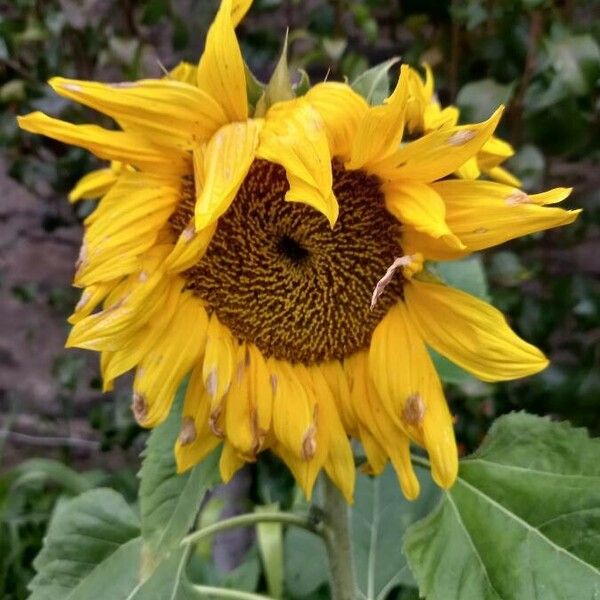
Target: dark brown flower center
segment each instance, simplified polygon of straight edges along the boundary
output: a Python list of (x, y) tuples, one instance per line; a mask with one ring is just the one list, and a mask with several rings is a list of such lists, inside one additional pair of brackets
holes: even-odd
[[(385, 290), (372, 312), (370, 308), (371, 296), (377, 283), (394, 260), (403, 254), (400, 244), (400, 224), (386, 211), (379, 181), (361, 171), (346, 171), (340, 162), (333, 161), (333, 187), (340, 209), (338, 221), (332, 230), (323, 215), (307, 205), (283, 201), (289, 187), (284, 168), (263, 160), (255, 160), (232, 205), (219, 221), (216, 231), (205, 255), (198, 264), (184, 273), (189, 288), (199, 295), (238, 339), (254, 343), (265, 355), (295, 363), (312, 364), (333, 359), (342, 359), (369, 345), (373, 330), (389, 309), (402, 295), (403, 280), (399, 272)], [(191, 180), (185, 179), (182, 185), (182, 200), (169, 221), (175, 234), (181, 233), (193, 215), (193, 192)]]

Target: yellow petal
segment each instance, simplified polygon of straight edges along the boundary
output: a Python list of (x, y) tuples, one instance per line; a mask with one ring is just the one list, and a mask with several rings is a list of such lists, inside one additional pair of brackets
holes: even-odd
[(115, 268), (111, 273), (113, 278), (127, 274), (125, 268), (129, 263), (130, 258), (135, 260), (152, 247), (155, 243), (159, 233), (165, 226), (179, 199), (178, 191), (164, 182), (139, 172), (128, 172), (123, 174), (101, 202), (88, 225), (85, 235), (86, 258), (77, 271), (77, 282), (83, 286), (100, 280), (99, 271), (105, 271), (109, 261), (115, 261)]
[(450, 127), (434, 131), (418, 139), (403, 146), (376, 168), (376, 173), (385, 179), (400, 180), (419, 180), (425, 182), (431, 182), (442, 178), (454, 172), (470, 158), (476, 155), (482, 146), (492, 135), (502, 114), (501, 107), (485, 122), (478, 124)]
[(194, 86), (197, 86), (197, 65), (182, 61), (166, 75), (168, 78)]
[(194, 153), (195, 170), (203, 170), (203, 187), (199, 189), (195, 209), (195, 222), (196, 230), (200, 231), (215, 222), (227, 209), (235, 197), (254, 159), (262, 123), (259, 119), (233, 123), (224, 126), (213, 136), (203, 152), (199, 155)]
[(258, 348), (251, 344), (247, 345), (248, 359), (249, 392), (252, 405), (254, 409), (253, 421), (254, 433), (257, 447), (261, 449), (264, 445), (266, 437), (271, 428), (273, 408), (273, 400), (274, 392), (271, 374), (267, 366), (267, 362)]
[(21, 128), (32, 133), (38, 133), (65, 143), (81, 147), (91, 152), (100, 158), (108, 160), (114, 160), (133, 165), (143, 170), (153, 172), (185, 172), (189, 160), (183, 156), (170, 155), (166, 156), (162, 150), (149, 144), (147, 140), (132, 133), (117, 131), (110, 131), (94, 125), (75, 125), (49, 117), (40, 112), (35, 112), (18, 118), (18, 123)]
[(105, 382), (114, 380), (140, 363), (145, 356), (154, 348), (160, 344), (163, 336), (176, 310), (185, 281), (182, 279), (173, 283), (167, 293), (167, 297), (159, 312), (147, 323), (142, 328), (130, 333), (123, 345), (116, 351), (111, 353), (111, 357), (106, 359), (103, 374), (103, 378)]
[(233, 0), (231, 7), (231, 18), (234, 28), (238, 25), (244, 17), (250, 8), (252, 4), (253, 0)]
[(216, 222), (204, 228), (200, 231), (196, 231), (194, 221), (192, 218), (188, 225), (179, 236), (173, 249), (165, 261), (165, 270), (172, 272), (181, 272), (186, 270), (197, 264), (204, 255), (211, 241), (217, 226)]
[(221, 478), (225, 484), (229, 482), (235, 474), (244, 464), (244, 459), (239, 455), (234, 446), (227, 441), (225, 441), (223, 445), (223, 449), (221, 454), (219, 466)]
[(507, 142), (493, 135), (482, 147), (477, 158), (479, 164), (481, 168), (488, 169), (495, 167), (509, 158), (514, 155), (514, 151), (511, 145)]
[(74, 324), (91, 314), (93, 311), (104, 299), (117, 284), (119, 280), (113, 280), (91, 285), (84, 289), (72, 315), (68, 319), (69, 323)]
[(464, 292), (438, 284), (413, 281), (405, 286), (405, 297), (410, 313), (425, 341), (437, 351), (484, 381), (496, 381), (516, 379), (539, 372), (548, 365), (548, 361), (539, 349), (523, 340), (511, 330), (501, 312), (490, 305)]
[(138, 367), (133, 386), (134, 404), (134, 412), (137, 422), (146, 427), (155, 427), (167, 417), (175, 394), (181, 382), (199, 360), (204, 350), (208, 318), (200, 300), (189, 291), (181, 295), (175, 313), (164, 336), (144, 358)]
[(433, 101), (425, 108), (424, 119), (424, 130), (427, 132), (435, 131), (437, 130), (456, 126), (460, 115), (459, 110), (453, 106), (449, 106), (442, 109), (441, 108), (438, 102)]
[(284, 200), (306, 204), (323, 213), (333, 228), (338, 216), (339, 208), (332, 190), (331, 158), (328, 140), (323, 121), (315, 108), (303, 97), (294, 101), (276, 104), (269, 109), (262, 132), (257, 155), (261, 158), (285, 167), (290, 188)]
[(207, 93), (194, 86), (168, 78), (111, 84), (65, 79), (56, 77), (50, 80), (51, 87), (60, 95), (71, 99), (112, 117), (127, 131), (131, 131), (149, 140), (150, 144), (157, 144), (167, 147), (173, 147), (183, 150), (190, 150), (193, 145), (206, 140), (222, 125), (226, 122), (226, 116), (217, 102)]
[(411, 227), (434, 238), (442, 238), (444, 242), (453, 248), (458, 249), (465, 248), (460, 240), (455, 236), (446, 223), (445, 217), (446, 211), (444, 203), (442, 199), (431, 186), (417, 181), (396, 181), (383, 184), (383, 190), (387, 210), (397, 218), (400, 223)]
[(375, 169), (374, 165), (396, 151), (403, 135), (409, 87), (408, 82), (408, 65), (402, 65), (400, 75), (395, 89), (391, 96), (381, 105), (368, 108), (361, 121), (352, 144), (351, 158), (346, 164), (346, 168), (351, 169), (370, 168)]
[(253, 404), (249, 390), (249, 376), (247, 365), (248, 358), (245, 343), (237, 347), (237, 353), (232, 380), (225, 397), (225, 426), (227, 438), (236, 452), (250, 460), (254, 460), (260, 446), (255, 431), (256, 408)]
[(116, 351), (124, 345), (134, 332), (143, 327), (162, 306), (162, 302), (156, 299), (164, 298), (169, 286), (169, 282), (162, 273), (156, 272), (149, 276), (145, 274), (142, 281), (139, 274), (131, 275), (123, 286), (118, 286), (111, 294), (105, 304), (104, 310), (90, 315), (75, 324), (71, 331), (66, 344), (67, 347), (77, 347), (99, 351), (107, 350)]
[(360, 123), (369, 107), (366, 101), (346, 84), (335, 82), (327, 82), (317, 84), (309, 90), (305, 96), (306, 100), (314, 107), (322, 118), (329, 142), (332, 156), (340, 156), (344, 158), (348, 158)]
[(494, 167), (490, 169), (484, 168), (480, 166), (486, 175), (491, 179), (499, 183), (500, 183), (519, 188), (521, 188), (522, 184), (521, 180), (516, 177), (506, 169), (502, 167)]
[(73, 203), (83, 199), (98, 198), (107, 193), (117, 180), (118, 172), (110, 168), (106, 168), (93, 171), (81, 178), (73, 189), (69, 193), (69, 201)]
[(478, 179), (481, 174), (478, 164), (478, 160), (477, 157), (472, 157), (457, 169), (456, 174), (457, 176), (465, 179), (472, 180)]
[[(411, 500), (419, 495), (420, 487), (410, 460), (409, 439), (407, 433), (401, 429), (400, 425), (394, 421), (384, 407), (381, 399), (375, 388), (369, 369), (369, 353), (362, 351), (353, 356), (350, 363), (354, 373), (353, 379), (352, 398), (355, 405), (355, 410), (361, 423), (361, 438), (369, 463), (375, 474), (380, 473), (384, 468), (389, 455), (394, 466), (404, 495)], [(419, 432), (419, 443), (423, 443), (422, 437)]]
[(178, 474), (200, 463), (222, 440), (214, 435), (209, 426), (210, 404), (210, 398), (204, 386), (202, 374), (202, 367), (199, 363), (194, 368), (191, 374), (184, 401), (181, 432), (175, 446), (175, 452)]
[(273, 429), (276, 439), (293, 454), (304, 461), (308, 461), (315, 455), (317, 448), (317, 427), (318, 409), (316, 409), (316, 400), (312, 391), (301, 378), (297, 368), (283, 361), (269, 360), (269, 366), (274, 376), (273, 419)]
[[(443, 487), (449, 487), (457, 476), (458, 458), (451, 416), (444, 397), (440, 382), (430, 357), (404, 303), (400, 302), (390, 310), (374, 331), (369, 354), (369, 372), (384, 406), (393, 420), (414, 440), (426, 448), (432, 463), (432, 474), (437, 483)], [(399, 467), (405, 468), (406, 457), (398, 456)], [(408, 283), (405, 289), (413, 286)]]
[(229, 329), (219, 321), (214, 311), (210, 318), (207, 334), (206, 347), (203, 364), (203, 377), (204, 385), (211, 399), (211, 418), (215, 424), (221, 415), (223, 398), (230, 386), (236, 365), (237, 345)]
[[(341, 491), (347, 502), (352, 503), (356, 471), (353, 454), (345, 431), (338, 413), (333, 395), (319, 365), (308, 369), (312, 380), (313, 388), (317, 398), (319, 409), (317, 427), (326, 430), (328, 434), (327, 445), (327, 457), (325, 461), (324, 468), (331, 479)], [(317, 443), (321, 442), (318, 436)]]
[(539, 205), (558, 202), (568, 196), (570, 188), (557, 188), (541, 194), (529, 195), (516, 188), (489, 181), (474, 181), (446, 180), (432, 184), (432, 188), (442, 197), (446, 206), (446, 222), (450, 228), (471, 251), (481, 250), (527, 234), (560, 226), (574, 222), (580, 210), (567, 211), (557, 208), (545, 208)]
[(353, 409), (350, 391), (350, 383), (344, 367), (339, 361), (333, 360), (321, 364), (320, 368), (326, 380), (333, 395), (334, 400), (344, 428), (350, 435), (357, 435), (357, 419)]
[(207, 35), (204, 51), (199, 63), (197, 83), (199, 88), (207, 93), (221, 105), (229, 121), (245, 121), (248, 117), (248, 111), (244, 63), (234, 29), (235, 24), (231, 13), (235, 11), (234, 18), (244, 13), (244, 2), (228, 0), (222, 0), (220, 7)]
[(410, 256), (420, 253), (427, 260), (456, 260), (469, 254), (468, 247), (462, 250), (447, 244), (444, 238), (435, 238), (427, 234), (417, 231), (411, 227), (407, 226), (403, 228), (401, 245), (405, 253)]

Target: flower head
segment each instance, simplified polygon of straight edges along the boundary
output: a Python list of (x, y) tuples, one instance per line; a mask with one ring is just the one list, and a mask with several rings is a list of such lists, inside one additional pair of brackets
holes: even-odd
[(179, 384), (189, 375), (176, 454), (179, 470), (188, 469), (222, 443), (221, 471), (224, 481), (264, 450), (270, 449), (284, 460), (308, 496), (322, 468), (351, 499), (355, 473), (349, 435), (362, 441), (371, 472), (377, 474), (391, 459), (406, 497), (415, 498), (420, 490), (408, 453), (411, 440), (428, 450), (434, 478), (441, 487), (451, 486), (457, 474), (457, 452), (449, 409), (426, 346), (430, 346), (486, 382), (523, 377), (543, 369), (548, 362), (539, 350), (518, 337), (495, 308), (475, 298), (422, 276), (424, 261), (456, 259), (521, 235), (572, 222), (578, 213), (545, 206), (569, 195), (564, 188), (528, 197), (506, 176), (502, 182), (479, 179), (481, 171), (498, 180), (498, 160), (490, 157), (503, 143), (493, 137), (502, 109), (481, 124), (457, 125), (457, 114), (435, 103), (431, 76), (424, 82), (415, 71), (403, 65), (393, 92), (382, 105), (371, 106), (346, 83), (320, 82), (300, 98), (268, 92), (258, 110), (247, 100), (246, 71), (234, 30), (251, 2), (222, 0), (198, 66), (182, 64), (162, 79), (120, 84), (105, 84), (56, 78), (49, 82), (57, 93), (112, 116), (120, 128), (114, 131), (91, 125), (72, 125), (36, 112), (19, 119), (21, 128), (86, 148), (113, 166), (85, 177), (71, 195), (72, 199), (105, 194), (89, 218), (74, 281), (84, 291), (72, 317), (68, 345), (100, 351), (105, 388), (126, 371), (136, 369), (132, 407), (139, 424), (153, 428), (166, 418)]

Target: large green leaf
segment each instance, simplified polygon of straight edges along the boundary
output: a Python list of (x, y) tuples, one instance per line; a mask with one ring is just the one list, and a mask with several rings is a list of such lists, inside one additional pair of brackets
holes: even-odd
[(305, 530), (297, 528), (289, 528), (285, 535), (284, 544), (285, 587), (290, 597), (297, 598), (303, 598), (312, 594), (328, 581), (328, 561), (323, 540), (317, 536)]
[(439, 491), (425, 471), (418, 472), (421, 485), (421, 493), (417, 501), (407, 501), (402, 494), (395, 473), (389, 465), (380, 477), (358, 476), (355, 491), (355, 501), (351, 509), (352, 537), (358, 588), (367, 599), (373, 600), (386, 598), (391, 589), (401, 584), (410, 586), (415, 585), (407, 566), (406, 559), (399, 549), (399, 542), (408, 526), (431, 511), (439, 497)]
[(181, 387), (167, 420), (150, 434), (144, 454), (144, 460), (140, 473), (140, 497), (141, 529), (144, 542), (144, 573), (149, 574), (157, 563), (166, 555), (173, 550), (189, 530), (192, 524), (207, 490), (219, 481), (218, 462), (218, 452), (214, 452), (192, 470), (180, 475), (177, 474), (174, 452), (174, 445), (180, 430), (182, 405), (185, 389)]
[(189, 597), (190, 587), (184, 569), (187, 556), (184, 548), (178, 548), (166, 555), (148, 579), (144, 579), (142, 573), (143, 542), (141, 537), (138, 518), (120, 494), (110, 489), (99, 488), (85, 493), (59, 506), (49, 528), (42, 550), (34, 562), (37, 573), (30, 585), (32, 593), (31, 600), (88, 600), (104, 598), (115, 600), (184, 600)]
[(519, 413), (502, 417), (494, 424), (481, 448), (470, 457), (462, 461), (458, 480), (432, 514), (409, 529), (405, 542), (405, 551), (422, 593), (428, 600), (579, 600), (597, 598), (600, 591), (600, 440), (589, 438), (586, 431), (544, 418)]
[[(139, 553), (134, 550), (139, 544), (133, 541), (139, 534), (139, 523), (137, 517), (120, 494), (112, 490), (100, 488), (85, 493), (59, 505), (50, 525), (43, 548), (34, 563), (37, 573), (29, 586), (32, 592), (31, 600), (61, 600), (82, 597), (75, 592), (86, 578), (93, 577), (97, 569), (103, 568), (117, 553), (126, 555), (131, 562), (139, 561)], [(131, 574), (120, 571), (128, 581), (137, 579), (139, 569), (132, 568)], [(111, 583), (119, 585), (123, 582), (116, 573)], [(124, 555), (117, 559), (124, 563)]]

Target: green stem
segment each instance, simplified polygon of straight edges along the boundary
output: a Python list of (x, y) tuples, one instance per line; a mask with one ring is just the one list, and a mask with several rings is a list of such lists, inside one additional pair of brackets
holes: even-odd
[(323, 520), (325, 527), (325, 540), (329, 561), (330, 573), (331, 595), (332, 600), (354, 600), (356, 591), (351, 540), (349, 526), (348, 505), (337, 487), (328, 477), (324, 477), (324, 511)]
[(202, 597), (212, 596), (218, 598), (241, 600), (274, 600), (267, 596), (232, 589), (201, 585), (190, 585), (194, 590), (202, 594)]
[(279, 523), (295, 526), (309, 531), (319, 536), (323, 536), (323, 527), (318, 523), (316, 523), (307, 516), (303, 516), (290, 513), (280, 512), (260, 512), (240, 515), (220, 521), (190, 534), (181, 541), (181, 545), (185, 545), (194, 543), (206, 537), (222, 531), (238, 527), (253, 525), (264, 522)]

